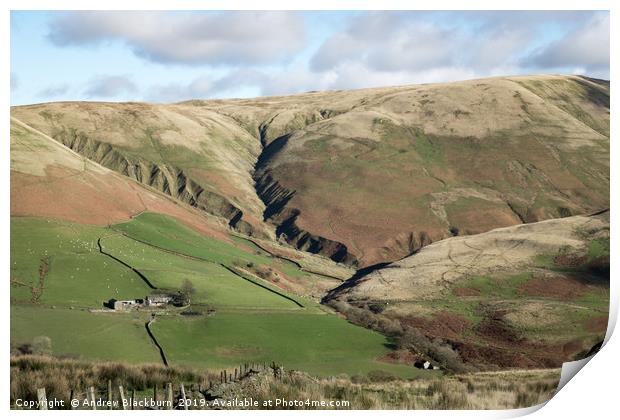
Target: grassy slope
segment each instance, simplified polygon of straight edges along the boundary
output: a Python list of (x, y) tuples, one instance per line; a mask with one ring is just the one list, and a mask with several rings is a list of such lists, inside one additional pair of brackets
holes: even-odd
[(116, 360), (130, 362), (160, 362), (159, 354), (146, 335), (144, 327), (146, 320), (146, 314), (93, 314), (82, 310), (61, 308), (37, 307), (30, 305), (13, 305), (11, 311), (11, 344), (18, 344), (31, 342), (36, 336), (46, 336), (52, 338), (52, 351), (58, 355), (66, 355), (93, 360)]
[(218, 264), (197, 260), (185, 258), (161, 250), (120, 235), (112, 235), (105, 238), (102, 242), (104, 249), (137, 269), (159, 288), (177, 290), (185, 279), (190, 280), (196, 289), (194, 300), (217, 308), (229, 306), (244, 306), (256, 308), (293, 308), (295, 305), (266, 290), (252, 285), (231, 273)]
[[(354, 373), (382, 369), (407, 378), (418, 374), (414, 368), (375, 361), (388, 351), (386, 339), (379, 334), (354, 326), (335, 316), (325, 313), (316, 303), (300, 297), (291, 296), (303, 304), (301, 308), (284, 298), (235, 275), (221, 266), (242, 267), (251, 262), (258, 265), (287, 264), (270, 258), (250, 247), (235, 246), (198, 235), (171, 218), (156, 214), (145, 213), (126, 223), (108, 229), (46, 219), (28, 218), (12, 218), (12, 277), (14, 281), (11, 288), (12, 311), (11, 340), (13, 345), (31, 342), (34, 337), (44, 335), (51, 337), (54, 354), (73, 354), (88, 359), (157, 362), (158, 356), (144, 329), (147, 313), (109, 314), (87, 312), (84, 308), (99, 308), (110, 298), (124, 299), (142, 297), (151, 291), (134, 272), (99, 252), (96, 243), (99, 237), (104, 250), (139, 270), (158, 288), (178, 289), (185, 279), (191, 279), (197, 290), (192, 302), (196, 310), (215, 309), (215, 314), (209, 316), (185, 317), (174, 311), (158, 316), (152, 328), (164, 348), (171, 363), (219, 368), (255, 360), (274, 361), (317, 374)], [(38, 303), (32, 303), (31, 289), (16, 282), (38, 286), (40, 261), (49, 257), (50, 265)], [(285, 270), (303, 279), (311, 277), (292, 265)], [(275, 286), (262, 282), (265, 287), (275, 290)]]
[(226, 264), (245, 264), (251, 262), (258, 265), (268, 265), (278, 267), (286, 274), (298, 277), (305, 277), (309, 275), (299, 269), (292, 263), (279, 261), (275, 261), (265, 253), (260, 251), (249, 241), (236, 237), (237, 245), (223, 243), (215, 239), (199, 234), (173, 219), (160, 214), (152, 213), (144, 213), (135, 218), (131, 222), (115, 225), (116, 229), (130, 236), (147, 242), (153, 245), (186, 255), (209, 261)]
[(98, 252), (96, 242), (98, 238), (108, 233), (104, 228), (46, 219), (32, 218), (11, 218), (11, 301), (17, 303), (31, 302), (32, 295), (28, 287), (17, 285), (15, 282), (36, 286), (39, 280), (38, 270), (42, 259), (49, 257), (50, 269), (44, 283), (44, 291), (40, 299), (41, 303), (47, 305), (86, 307), (101, 307), (104, 300), (126, 296), (144, 296), (150, 291), (135, 273)]
[(214, 368), (224, 367), (249, 361), (268, 362), (274, 361), (288, 368), (329, 376), (339, 373), (355, 374), (360, 373), (364, 374), (374, 370), (384, 370), (403, 377), (418, 376), (419, 372), (407, 366), (384, 363), (375, 360), (387, 352), (385, 337), (371, 331), (350, 324), (332, 315), (309, 313), (303, 310), (290, 313), (274, 312), (221, 312), (212, 317), (188, 321), (177, 318), (162, 318), (153, 324), (153, 330), (174, 362)]
[[(410, 249), (391, 242), (396, 234), (425, 230), (445, 235), (451, 225), (466, 233), (515, 222), (516, 216), (504, 201), (506, 196), (513, 199), (512, 205), (528, 220), (559, 216), (561, 208), (572, 212), (596, 209), (608, 204), (608, 106), (608, 87), (593, 92), (576, 77), (560, 81), (542, 77), (531, 83), (497, 79), (450, 85), (398, 88), (304, 96), (304, 108), (281, 113), (269, 129), (269, 140), (292, 129), (305, 129), (290, 140), (290, 149), (283, 149), (282, 160), (273, 159), (269, 165), (278, 179), (299, 192), (291, 204), (302, 209), (301, 227), (337, 240), (350, 239), (350, 248), (368, 261), (391, 259)], [(219, 264), (244, 267), (250, 264), (275, 267), (300, 281), (313, 281), (293, 265), (267, 258), (241, 239), (235, 247), (207, 239), (164, 218), (147, 214), (129, 223), (116, 226), (116, 231), (60, 223), (46, 231), (48, 221), (31, 219), (33, 226), (16, 224), (12, 246), (11, 276), (23, 283), (36, 285), (40, 260), (49, 254), (51, 267), (39, 306), (60, 308), (98, 306), (110, 297), (138, 297), (148, 291), (135, 273), (99, 255), (92, 255), (93, 240), (105, 233), (104, 245), (134, 263), (162, 287), (177, 287), (185, 277), (198, 285), (196, 300), (218, 308), (217, 316), (237, 313), (232, 310), (248, 310), (247, 314), (292, 312), (297, 316), (302, 313), (280, 298), (225, 271)], [(212, 174), (240, 166), (218, 160), (217, 168), (188, 151), (194, 147), (183, 129), (175, 139), (165, 137), (172, 131), (155, 116), (166, 108), (127, 104), (120, 111), (115, 105), (83, 104), (59, 104), (15, 108), (12, 112), (50, 134), (68, 133), (75, 128), (104, 142), (124, 141), (119, 147), (131, 155), (158, 161), (164, 157), (187, 169), (203, 165), (209, 174), (200, 179), (218, 184)], [(500, 278), (472, 279), (480, 297), (445, 296), (421, 305), (453, 311), (469, 318), (475, 327), (482, 318), (476, 310), (482, 300), (504, 307), (521, 300), (516, 287), (493, 286)], [(207, 103), (171, 107), (184, 114), (217, 112), (232, 115), (253, 133), (258, 123), (301, 99), (293, 96), (285, 100), (264, 99), (259, 111), (251, 107), (260, 100)], [(582, 315), (601, 310), (607, 305), (606, 295), (589, 294), (569, 303), (529, 297), (530, 301), (544, 304), (544, 316), (557, 315), (573, 323), (571, 328), (583, 328)], [(242, 151), (234, 159), (248, 170), (259, 151), (245, 132), (229, 144), (226, 133), (219, 132), (205, 150), (226, 152), (229, 145)], [(11, 302), (25, 308), (33, 298), (30, 288), (12, 283)], [(326, 120), (306, 121), (298, 116), (326, 106), (338, 110)], [(537, 330), (526, 323), (520, 326), (530, 335), (558, 334), (567, 330), (563, 323)], [(107, 115), (103, 120), (122, 115), (121, 131), (102, 132), (98, 113)], [(192, 259), (159, 251), (117, 235), (118, 230), (157, 246), (200, 259)], [(250, 176), (241, 170), (231, 183), (248, 189)], [(255, 197), (241, 204), (259, 215), (261, 206)], [(233, 191), (218, 187), (218, 191), (238, 198), (248, 191)], [(305, 312), (318, 314), (318, 308), (309, 304)], [(590, 252), (598, 255), (605, 246), (598, 244)], [(143, 149), (129, 151), (134, 140)], [(541, 263), (549, 264), (552, 258), (541, 255)], [(538, 311), (523, 307), (517, 313)], [(295, 125), (284, 121), (292, 114)], [(493, 191), (505, 193), (499, 201)], [(305, 180), (291, 173), (311, 176)], [(150, 116), (138, 124), (132, 120)], [(165, 327), (166, 318), (155, 327)], [(57, 106), (57, 114), (46, 111)], [(82, 125), (94, 121), (94, 128)], [(83, 110), (90, 118), (80, 117)], [(88, 314), (99, 321), (100, 315)]]
[[(510, 319), (518, 335), (530, 339), (546, 341), (582, 340), (590, 345), (600, 338), (600, 332), (587, 331), (587, 320), (607, 315), (609, 303), (609, 289), (593, 287), (583, 295), (570, 299), (541, 296), (529, 296), (521, 289), (534, 275), (530, 272), (524, 272), (516, 275), (508, 275), (474, 277), (456, 287), (442, 300), (423, 302), (426, 307), (451, 311), (467, 317), (472, 321), (472, 328), (477, 327), (483, 318), (480, 309), (482, 305), (515, 313)], [(520, 321), (519, 316), (523, 311), (529, 312), (526, 305), (539, 307), (539, 313), (533, 315), (541, 319), (537, 323)], [(453, 290), (467, 288), (480, 292), (479, 296), (459, 296)], [(551, 318), (545, 320), (545, 314)]]

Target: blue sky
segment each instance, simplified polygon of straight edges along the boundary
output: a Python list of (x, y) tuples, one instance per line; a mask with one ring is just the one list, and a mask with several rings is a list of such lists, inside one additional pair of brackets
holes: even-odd
[(64, 100), (89, 100), (171, 102), (194, 98), (221, 98), (287, 94), (313, 90), (344, 89), (449, 81), (499, 75), (546, 73), (583, 74), (594, 77), (609, 79), (609, 12), (572, 11), (483, 12), (473, 11), (405, 12), (339, 11), (291, 12), (210, 11), (190, 12), (51, 12), (13, 11), (11, 15), (11, 101), (12, 105)]

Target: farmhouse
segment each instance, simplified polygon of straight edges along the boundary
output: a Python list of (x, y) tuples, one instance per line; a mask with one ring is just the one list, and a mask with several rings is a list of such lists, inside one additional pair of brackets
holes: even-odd
[(175, 297), (173, 295), (167, 294), (153, 294), (145, 297), (145, 306), (163, 306), (173, 301)]
[(122, 300), (111, 299), (103, 305), (116, 311), (120, 311), (135, 310), (143, 308), (156, 307), (162, 307), (169, 304), (180, 306), (177, 302), (180, 302), (178, 295), (174, 294), (159, 293), (146, 296), (144, 299)]

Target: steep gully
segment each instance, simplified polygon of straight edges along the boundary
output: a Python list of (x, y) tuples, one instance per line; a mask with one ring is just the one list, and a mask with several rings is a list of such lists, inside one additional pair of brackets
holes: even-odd
[[(255, 189), (259, 198), (263, 201), (266, 206), (263, 215), (264, 220), (270, 222), (276, 226), (276, 236), (283, 239), (290, 245), (300, 250), (325, 256), (336, 262), (356, 267), (358, 263), (356, 256), (351, 253), (343, 243), (314, 234), (299, 227), (297, 223), (297, 219), (301, 212), (298, 208), (287, 207), (288, 203), (292, 199), (296, 192), (281, 185), (272, 175), (268, 167), (269, 161), (280, 152), (289, 140), (293, 133), (284, 133), (269, 143), (265, 138), (268, 126), (264, 122), (259, 129), (260, 139), (263, 149), (257, 160), (254, 170)], [(329, 115), (324, 112), (320, 115)]]
[[(334, 240), (310, 233), (298, 227), (295, 221), (300, 213), (299, 209), (286, 207), (297, 191), (287, 189), (274, 179), (268, 168), (268, 163), (281, 151), (292, 136), (292, 132), (281, 134), (271, 141), (267, 137), (269, 126), (276, 116), (272, 116), (269, 120), (259, 125), (259, 139), (262, 146), (262, 151), (257, 160), (254, 170), (255, 189), (258, 196), (265, 204), (263, 219), (272, 223), (276, 226), (276, 236), (283, 239), (289, 244), (300, 250), (325, 256), (336, 262), (356, 267), (358, 263), (357, 257), (348, 251), (346, 245)], [(391, 263), (385, 262), (366, 267), (362, 267), (349, 279), (323, 297), (320, 303), (325, 303), (333, 297), (343, 285), (358, 281), (364, 276), (371, 272), (383, 268)], [(319, 112), (326, 119), (331, 118), (334, 114), (330, 112)]]
[[(157, 163), (126, 152), (109, 144), (94, 140), (84, 133), (71, 129), (62, 129), (51, 136), (56, 140), (78, 154), (114, 171), (157, 190), (195, 208), (227, 220), (230, 228), (248, 236), (261, 235), (253, 227), (243, 219), (243, 211), (223, 196), (210, 190), (188, 175), (183, 169), (167, 163)], [(336, 262), (354, 267), (358, 267), (358, 257), (349, 251), (346, 245), (338, 241), (321, 236), (303, 229), (296, 222), (302, 210), (287, 205), (297, 192), (281, 185), (272, 175), (268, 165), (271, 159), (280, 152), (298, 127), (285, 129), (278, 133), (269, 138), (270, 126), (278, 114), (272, 116), (258, 126), (257, 133), (248, 132), (260, 142), (262, 148), (254, 167), (253, 175), (255, 192), (265, 205), (263, 216), (264, 221), (275, 226), (276, 236), (284, 240), (290, 245), (299, 250), (325, 256)], [(320, 110), (307, 120), (306, 124), (331, 118), (341, 112)]]
[(267, 254), (272, 258), (283, 261), (289, 263), (293, 265), (298, 269), (313, 275), (319, 276), (327, 278), (334, 280), (343, 281), (343, 278), (320, 272), (308, 269), (303, 266), (298, 262), (290, 258), (285, 257), (274, 253), (262, 245), (257, 241), (253, 239), (248, 237), (249, 238), (243, 238), (253, 243), (257, 247)]
[(197, 181), (193, 179), (182, 169), (170, 164), (153, 162), (143, 158), (130, 155), (106, 143), (100, 142), (74, 130), (62, 130), (54, 135), (53, 138), (80, 155), (89, 159), (105, 167), (151, 187), (184, 203), (213, 215), (226, 219), (230, 227), (240, 232), (251, 235), (253, 231), (252, 226), (243, 220), (243, 211), (230, 202), (227, 198), (207, 189)]
[[(243, 211), (225, 197), (208, 189), (208, 187), (191, 178), (183, 169), (167, 163), (157, 163), (128, 153), (107, 143), (100, 142), (91, 138), (87, 134), (70, 129), (64, 129), (52, 134), (53, 138), (75, 152), (107, 168), (126, 176), (207, 213), (226, 219), (230, 228), (249, 236), (261, 234), (243, 219)], [(272, 177), (265, 164), (283, 148), (293, 132), (281, 134), (273, 141), (268, 142), (269, 125), (277, 114), (258, 126), (258, 135), (250, 133), (261, 143), (262, 149), (255, 165), (253, 174), (256, 193), (266, 206), (263, 216), (264, 221), (275, 225), (277, 236), (282, 238), (290, 245), (300, 250), (325, 256), (336, 262), (357, 267), (357, 258), (340, 242), (317, 235), (300, 228), (297, 224), (297, 219), (300, 213), (300, 209), (285, 207), (296, 192), (288, 190)], [(312, 118), (306, 124), (333, 117), (337, 112), (321, 110)]]

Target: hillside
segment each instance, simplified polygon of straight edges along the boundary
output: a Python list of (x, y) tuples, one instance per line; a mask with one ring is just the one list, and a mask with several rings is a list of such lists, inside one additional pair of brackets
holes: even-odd
[(301, 250), (321, 254), (341, 263), (362, 267), (400, 259), (433, 242), (456, 235), (481, 233), (495, 228), (590, 212), (609, 207), (609, 83), (577, 76), (526, 76), (522, 77), (482, 79), (457, 83), (314, 93), (257, 99), (196, 101), (170, 105), (90, 103), (54, 103), (11, 108), (11, 115), (90, 159), (215, 217), (241, 233), (268, 240), (278, 238)]
[[(317, 375), (386, 373), (404, 378), (441, 375), (412, 368), (414, 360), (431, 359), (447, 371), (556, 367), (589, 351), (605, 335), (609, 298), (609, 166), (609, 82), (574, 76), (526, 76), (475, 80), (455, 83), (311, 93), (281, 97), (201, 101), (167, 104), (60, 102), (11, 108), (11, 346), (16, 353), (30, 349), (43, 335), (52, 341), (52, 355), (85, 359), (159, 363), (221, 369), (247, 362), (273, 361)], [(142, 299), (150, 293), (176, 293), (190, 283), (191, 308), (115, 312), (102, 305), (110, 300)]]
[(609, 300), (609, 212), (594, 216), (577, 216), (497, 229), (485, 233), (464, 237), (449, 238), (429, 245), (416, 254), (378, 269), (368, 274), (355, 276), (329, 294), (324, 300), (337, 308), (337, 302), (343, 302), (415, 327), (427, 336), (450, 342), (466, 362), (475, 364), (481, 368), (532, 367), (559, 367), (565, 361), (583, 356), (595, 344), (603, 339), (606, 331)]
[(205, 212), (222, 218), (231, 226), (244, 233), (254, 233), (258, 236), (266, 236), (260, 217), (264, 206), (254, 193), (251, 178), (252, 165), (260, 151), (259, 145), (229, 118), (207, 110), (187, 109), (181, 106), (153, 106), (144, 104), (63, 103), (12, 108), (12, 116), (53, 138), (83, 156), (104, 166)]
[[(379, 360), (386, 352), (386, 338), (380, 334), (354, 326), (320, 306), (317, 300), (351, 274), (351, 270), (325, 258), (296, 251), (279, 244), (246, 237), (229, 229), (222, 219), (93, 162), (17, 119), (13, 119), (11, 129), (11, 258), (10, 271), (11, 325), (11, 350), (18, 355), (38, 351), (37, 342), (49, 343), (46, 353), (63, 358), (100, 361), (150, 362), (170, 366), (188, 365), (211, 369), (226, 368), (253, 360), (259, 362), (276, 360), (293, 368), (324, 375), (337, 371), (353, 373), (386, 370), (405, 378), (420, 376), (413, 367), (393, 365)], [(187, 281), (192, 287), (191, 307), (119, 311), (104, 306), (111, 300), (144, 299), (146, 295), (179, 291)], [(357, 358), (350, 356), (353, 351), (361, 348)]]
[(128, 220), (133, 216), (145, 211), (154, 211), (176, 217), (201, 232), (227, 241), (226, 227), (215, 219), (183, 206), (168, 196), (122, 176), (76, 153), (42, 133), (15, 119), (11, 119), (11, 216), (51, 217), (81, 223), (99, 225), (103, 226)]

